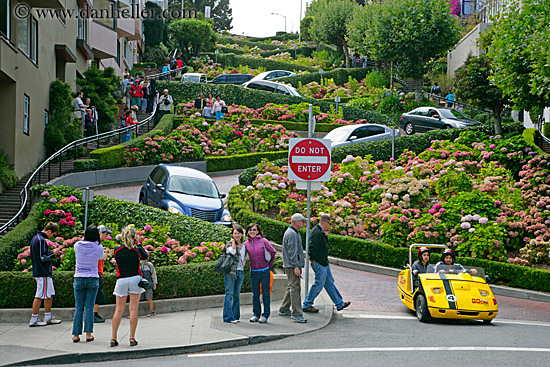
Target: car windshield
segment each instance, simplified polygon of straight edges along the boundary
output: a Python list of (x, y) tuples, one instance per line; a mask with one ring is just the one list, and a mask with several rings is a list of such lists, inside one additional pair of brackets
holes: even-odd
[[(452, 265), (440, 264), (435, 266), (433, 271), (436, 273), (449, 274), (455, 274), (468, 273), (474, 276), (485, 278), (485, 273), (482, 268), (476, 267), (465, 266), (458, 264)], [(427, 269), (430, 270), (430, 268)]]
[(169, 192), (211, 198), (218, 198), (219, 194), (214, 182), (202, 179), (180, 176), (172, 176), (169, 181), (167, 189)]
[(346, 141), (350, 133), (350, 130), (346, 129), (334, 129), (325, 136), (324, 139), (329, 139), (333, 142), (341, 142)]
[(194, 82), (199, 82), (200, 80), (200, 75), (184, 75), (183, 77), (183, 81)]
[(467, 117), (460, 112), (456, 110), (454, 110), (440, 109), (439, 111), (442, 117), (449, 119), (466, 119)]

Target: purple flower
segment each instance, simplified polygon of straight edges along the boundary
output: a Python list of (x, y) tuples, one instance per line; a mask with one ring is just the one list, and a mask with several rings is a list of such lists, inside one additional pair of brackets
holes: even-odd
[(438, 203), (437, 205), (436, 203), (433, 207), (434, 209), (439, 210), (442, 206), (442, 205)]
[(75, 226), (75, 222), (73, 221), (68, 221), (67, 224), (72, 227)]
[(337, 177), (337, 181), (339, 184), (343, 183), (343, 180), (345, 180), (341, 177), (339, 177), (338, 179)]
[(260, 190), (264, 188), (265, 187), (262, 183), (258, 183), (260, 184), (257, 184), (257, 188)]
[(52, 214), (53, 212), (51, 210), (47, 209), (44, 213), (45, 216), (48, 216)]
[(479, 216), (481, 215), (475, 214), (472, 218), (473, 220), (478, 221), (479, 221), (481, 217)]
[(475, 232), (475, 228), (470, 228), (469, 231), (470, 233), (474, 233)]
[(287, 188), (286, 187), (286, 184), (284, 183), (279, 183), (277, 187), (283, 189)]
[(69, 224), (68, 223), (65, 219), (61, 219), (59, 222), (59, 223), (61, 226)]
[(167, 247), (163, 245), (164, 246), (160, 247), (160, 252), (162, 253), (166, 253), (170, 252), (170, 248)]
[(489, 147), (489, 149), (493, 149), (497, 146), (495, 144), (491, 144)]
[(152, 229), (153, 228), (149, 225), (145, 225), (144, 228), (145, 231), (151, 231)]
[(70, 200), (74, 203), (78, 202), (78, 199), (74, 196), (70, 196), (69, 199)]
[(385, 196), (386, 198), (391, 199), (392, 198), (392, 194), (390, 193), (386, 193)]
[(488, 154), (484, 154), (482, 158), (485, 159), (489, 159), (490, 157), (490, 155)]
[(501, 201), (500, 200), (496, 200), (495, 203), (496, 207), (497, 206), (501, 205)]
[(117, 241), (120, 241), (122, 239), (122, 235), (121, 234), (117, 234), (115, 237)]
[(440, 208), (439, 211), (440, 213), (444, 213), (445, 211), (445, 209), (444, 208)]
[(53, 203), (57, 203), (57, 199), (56, 198), (52, 198), (48, 200), (50, 201), (48, 202)]
[(469, 222), (464, 222), (462, 223), (461, 224), (461, 228), (465, 229), (469, 229), (471, 226)]
[(50, 195), (48, 191), (43, 191), (41, 194), (42, 197), (46, 197)]
[(487, 224), (488, 222), (488, 218), (484, 217), (483, 217), (479, 219), (479, 223), (482, 224)]
[(433, 215), (434, 214), (437, 212), (436, 209), (432, 208), (427, 212)]

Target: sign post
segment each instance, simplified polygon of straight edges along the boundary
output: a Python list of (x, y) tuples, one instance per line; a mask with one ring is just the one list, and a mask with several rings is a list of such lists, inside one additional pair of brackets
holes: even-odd
[(292, 181), (296, 181), (297, 188), (303, 189), (304, 183), (307, 184), (307, 208), (306, 239), (305, 281), (305, 292), (307, 296), (309, 289), (309, 251), (311, 196), (312, 185), (314, 190), (318, 190), (321, 188), (320, 181), (330, 181), (331, 167), (331, 143), (330, 139), (312, 139), (315, 126), (315, 120), (313, 114), (312, 106), (310, 103), (309, 108), (309, 120), (308, 139), (294, 138), (290, 139), (289, 144), (289, 167), (288, 178)]
[(217, 64), (217, 59), (219, 52), (219, 51), (217, 48), (215, 51), (215, 61)]
[(340, 96), (336, 96), (335, 98), (336, 106), (336, 114), (338, 114), (338, 108), (340, 100)]

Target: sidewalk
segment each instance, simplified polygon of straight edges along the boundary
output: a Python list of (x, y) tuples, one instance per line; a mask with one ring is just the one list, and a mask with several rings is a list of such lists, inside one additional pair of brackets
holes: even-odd
[(123, 318), (118, 333), (119, 346), (110, 349), (109, 342), (111, 335), (111, 319), (107, 319), (105, 323), (94, 325), (95, 342), (86, 343), (84, 334), (79, 343), (72, 343), (72, 321), (65, 321), (61, 324), (34, 328), (29, 328), (28, 323), (0, 323), (0, 365), (5, 366), (47, 364), (51, 363), (60, 364), (155, 357), (234, 347), (274, 340), (320, 329), (327, 325), (331, 320), (334, 307), (324, 290), (316, 300), (315, 306), (321, 310), (316, 314), (304, 314), (308, 321), (305, 325), (297, 323), (288, 317), (278, 317), (278, 311), (281, 301), (271, 301), (271, 315), (267, 324), (252, 323), (248, 321), (252, 315), (252, 305), (241, 305), (241, 322), (237, 324), (223, 323), (222, 318), (222, 308), (211, 308), (189, 311), (158, 314), (152, 317), (140, 317), (136, 334), (139, 345), (135, 347), (129, 347), (129, 320)]

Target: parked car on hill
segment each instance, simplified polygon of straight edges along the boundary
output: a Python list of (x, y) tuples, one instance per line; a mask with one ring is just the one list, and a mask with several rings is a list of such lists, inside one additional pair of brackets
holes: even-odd
[(244, 83), (252, 79), (254, 77), (250, 74), (221, 74), (211, 81), (210, 83), (215, 84), (234, 84), (239, 85)]
[(462, 128), (472, 126), (478, 126), (483, 124), (468, 117), (459, 111), (450, 108), (440, 107), (419, 107), (409, 112), (401, 114), (399, 125), (408, 136), (417, 132), (424, 132), (436, 129), (457, 128)]
[(220, 194), (215, 183), (209, 176), (202, 172), (194, 169), (173, 165), (159, 164), (150, 174), (139, 195), (139, 203), (158, 208), (174, 213), (186, 215), (216, 224), (232, 226), (232, 218), (229, 211), (224, 208), (223, 199), (226, 194)]
[[(332, 148), (353, 144), (362, 143), (373, 141), (389, 139), (392, 137), (391, 128), (380, 124), (359, 124), (355, 125), (350, 125), (339, 127), (329, 132), (323, 139), (330, 139)], [(400, 136), (399, 130), (395, 128), (395, 137)]]
[(181, 81), (191, 82), (202, 83), (206, 83), (208, 82), (207, 77), (207, 75), (203, 73), (187, 73), (182, 76)]
[(288, 71), (282, 70), (273, 70), (271, 71), (267, 71), (259, 74), (251, 79), (252, 80), (272, 80), (290, 76), (294, 76), (297, 74), (296, 73)]
[(306, 97), (302, 93), (292, 86), (270, 81), (260, 80), (252, 80), (242, 85), (246, 88), (267, 91), (275, 93), (300, 97)]

